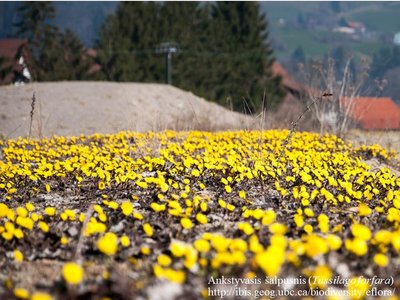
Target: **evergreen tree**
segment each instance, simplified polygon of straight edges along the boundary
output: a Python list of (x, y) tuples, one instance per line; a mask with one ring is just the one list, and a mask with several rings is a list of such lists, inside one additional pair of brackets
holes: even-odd
[(272, 49), (268, 42), (267, 22), (265, 16), (259, 13), (259, 5), (255, 2), (216, 2), (213, 11), (213, 21), (212, 44), (216, 53), (214, 61), (215, 72), (213, 78), (215, 82), (214, 95), (216, 100), (223, 104), (228, 98), (236, 110), (243, 110), (244, 98), (249, 103), (251, 111), (258, 111), (263, 105), (274, 109), (284, 95), (284, 91), (281, 86), (279, 77), (273, 76), (271, 68), (274, 61)]
[(52, 27), (49, 22), (55, 18), (55, 10), (51, 2), (43, 2), (34, 1), (30, 2), (26, 2), (18, 8), (18, 12), (20, 20), (14, 24), (17, 28), (16, 34), (27, 39), (32, 43), (40, 41), (43, 36), (47, 33), (47, 28)]
[(295, 64), (301, 63), (304, 64), (306, 61), (306, 53), (305, 55), (303, 47), (299, 46), (293, 51), (293, 52), (290, 58), (291, 62)]
[(280, 85), (280, 78), (272, 76), (271, 67), (273, 62), (272, 49), (268, 43), (267, 23), (264, 16), (259, 14), (259, 8), (256, 3), (244, 2), (218, 2), (213, 4), (193, 2), (122, 2), (114, 15), (109, 17), (102, 28), (97, 45), (98, 61), (102, 67), (103, 79), (119, 81), (165, 82), (165, 55), (156, 51), (158, 44), (172, 42), (179, 44), (180, 52), (173, 55), (172, 81), (174, 85), (225, 105), (229, 98), (234, 110), (244, 110), (243, 98), (250, 102), (252, 111), (258, 110), (261, 106), (265, 91), (268, 107), (272, 107), (282, 98), (284, 92)]
[(159, 9), (159, 3), (155, 2), (121, 2), (115, 14), (108, 17), (102, 28), (99, 39), (97, 43), (98, 55), (98, 61), (102, 66), (103, 77), (108, 80), (123, 81), (157, 82), (161, 80), (161, 59), (155, 55), (154, 50), (158, 43), (162, 40), (159, 31), (160, 26)]
[(86, 78), (90, 65), (90, 60), (86, 53), (82, 44), (75, 34), (68, 30), (64, 33), (59, 30), (56, 26), (50, 25), (55, 16), (55, 11), (51, 2), (24, 2), (18, 10), (20, 20), (15, 24), (17, 28), (17, 33), (20, 37), (27, 38), (31, 55), (29, 63), (34, 79), (41, 81), (68, 80), (78, 80)]
[(381, 48), (378, 53), (374, 53), (372, 62), (371, 67), (370, 76), (374, 79), (378, 78), (382, 78), (385, 73), (391, 69), (395, 68), (400, 66), (400, 46), (393, 46), (392, 48), (386, 47)]
[(175, 42), (179, 47), (179, 52), (173, 55), (173, 61), (172, 76), (173, 84), (183, 89), (190, 90), (194, 90), (200, 95), (204, 96), (204, 91), (200, 88), (204, 85), (203, 80), (207, 75), (205, 73), (207, 63), (204, 58), (204, 54), (208, 28), (207, 9), (204, 5), (203, 7), (197, 2), (166, 2), (160, 7), (161, 31), (161, 37), (163, 42)]

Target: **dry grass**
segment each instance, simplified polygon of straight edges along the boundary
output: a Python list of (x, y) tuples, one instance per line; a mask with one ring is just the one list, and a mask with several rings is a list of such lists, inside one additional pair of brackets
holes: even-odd
[(368, 145), (372, 145), (377, 144), (389, 150), (394, 150), (400, 153), (400, 131), (367, 131), (356, 129), (352, 129), (354, 130), (350, 130), (346, 136), (346, 139), (352, 142), (355, 146)]

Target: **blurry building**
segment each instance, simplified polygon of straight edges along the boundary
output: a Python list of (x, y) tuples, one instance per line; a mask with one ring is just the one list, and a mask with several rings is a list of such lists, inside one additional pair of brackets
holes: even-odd
[(26, 83), (32, 81), (32, 77), (28, 62), (29, 60), (29, 53), (28, 44), (27, 40), (14, 38), (9, 39), (0, 39), (0, 52), (1, 66), (0, 66), (2, 75), (0, 79), (0, 84), (13, 84), (18, 85)]

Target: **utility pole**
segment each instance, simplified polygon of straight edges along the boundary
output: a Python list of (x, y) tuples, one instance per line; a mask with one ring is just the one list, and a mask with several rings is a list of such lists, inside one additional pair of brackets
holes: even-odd
[(175, 53), (179, 52), (179, 47), (177, 43), (173, 42), (165, 42), (167, 43), (162, 43), (158, 45), (156, 49), (156, 53), (161, 53), (165, 54), (166, 68), (166, 80), (167, 84), (172, 84), (172, 54)]

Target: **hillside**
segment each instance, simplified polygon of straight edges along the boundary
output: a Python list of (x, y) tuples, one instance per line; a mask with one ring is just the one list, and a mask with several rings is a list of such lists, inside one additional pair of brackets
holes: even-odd
[[(307, 57), (326, 55), (336, 47), (342, 46), (361, 57), (370, 56), (381, 47), (383, 40), (388, 47), (392, 42), (394, 34), (398, 31), (400, 24), (397, 16), (400, 10), (400, 4), (395, 2), (341, 2), (262, 2), (261, 9), (267, 16), (271, 27), (270, 32), (274, 42), (277, 56), (281, 60), (289, 59), (296, 47), (302, 47)], [(365, 34), (359, 37), (341, 33), (333, 33), (332, 29), (340, 25), (340, 21), (353, 22), (362, 22), (365, 26)]]
[(251, 123), (250, 118), (223, 108), (214, 103), (209, 102), (190, 93), (168, 85), (157, 84), (124, 83), (102, 82), (54, 82), (50, 83), (33, 83), (22, 87), (10, 86), (0, 86), (0, 104), (2, 108), (0, 115), (0, 133), (7, 137), (27, 136), (29, 131), (32, 96), (36, 92), (36, 103), (32, 136), (71, 135), (102, 133), (113, 133), (124, 130), (144, 131), (170, 129), (181, 130), (200, 129), (205, 130), (234, 129), (243, 128)]

